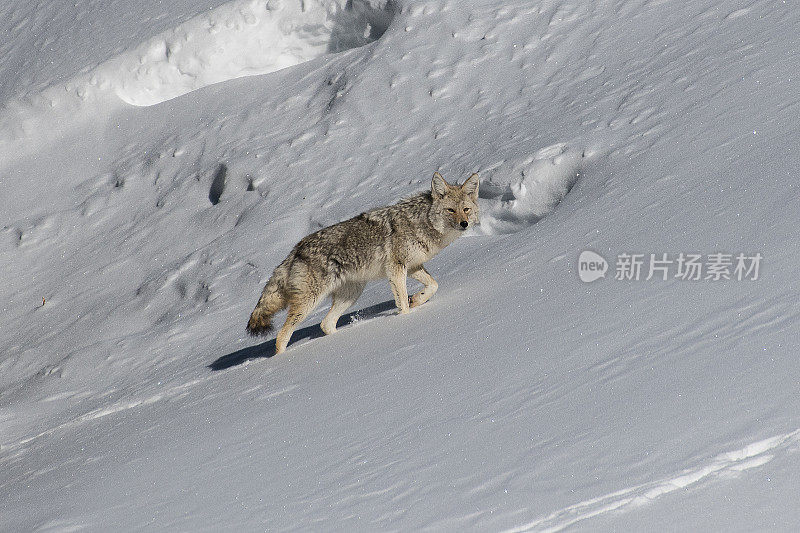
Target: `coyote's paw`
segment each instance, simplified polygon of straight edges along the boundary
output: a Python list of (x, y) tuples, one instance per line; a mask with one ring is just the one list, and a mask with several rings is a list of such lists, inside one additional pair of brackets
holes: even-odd
[(409, 307), (414, 308), (419, 306), (429, 301), (430, 297), (422, 291), (415, 294), (409, 298)]

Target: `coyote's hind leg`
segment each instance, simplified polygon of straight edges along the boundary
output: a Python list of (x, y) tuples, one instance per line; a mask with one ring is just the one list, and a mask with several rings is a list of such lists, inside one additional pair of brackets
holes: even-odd
[(336, 330), (336, 323), (343, 313), (355, 303), (363, 291), (366, 283), (360, 282), (348, 282), (332, 292), (332, 304), (330, 309), (321, 324), (321, 328), (325, 334), (333, 334)]

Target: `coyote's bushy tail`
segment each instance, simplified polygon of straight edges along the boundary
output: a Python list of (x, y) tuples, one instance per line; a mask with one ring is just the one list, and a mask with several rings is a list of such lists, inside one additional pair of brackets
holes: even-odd
[(251, 315), (247, 326), (247, 330), (250, 335), (256, 336), (268, 333), (272, 330), (272, 316), (288, 306), (285, 294), (289, 268), (293, 253), (289, 257), (276, 268), (263, 290), (260, 298), (254, 310)]

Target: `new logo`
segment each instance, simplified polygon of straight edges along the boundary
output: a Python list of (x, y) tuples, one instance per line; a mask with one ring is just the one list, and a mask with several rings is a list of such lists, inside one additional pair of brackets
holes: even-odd
[(592, 282), (600, 278), (604, 278), (609, 265), (604, 258), (593, 251), (586, 250), (580, 253), (578, 264), (578, 273), (582, 282)]

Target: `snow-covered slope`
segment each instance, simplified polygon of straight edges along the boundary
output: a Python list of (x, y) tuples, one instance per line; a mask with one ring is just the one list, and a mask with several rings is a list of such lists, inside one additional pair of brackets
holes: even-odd
[[(196, 530), (436, 530), (660, 529), (793, 530), (800, 524), (796, 454), (800, 437), (800, 354), (797, 264), (798, 187), (796, 41), (800, 10), (781, 2), (535, 1), (385, 1), (153, 2), (138, 0), (31, 7), (17, 0), (4, 5), (0, 93), (0, 303), (0, 525), (2, 530)], [(333, 337), (320, 336), (321, 308), (297, 331), (287, 353), (273, 358), (274, 342), (246, 338), (243, 328), (266, 278), (295, 242), (311, 231), (427, 187), (434, 169), (453, 181), (480, 172), (483, 225), (429, 262), (441, 288), (433, 300), (406, 316), (395, 316), (388, 286), (373, 283)], [(649, 256), (720, 253), (763, 257), (757, 279), (687, 281), (673, 276), (646, 280)], [(578, 277), (578, 255), (588, 249), (610, 262), (606, 278), (585, 284)], [(617, 256), (645, 254), (641, 280), (614, 280)]]

